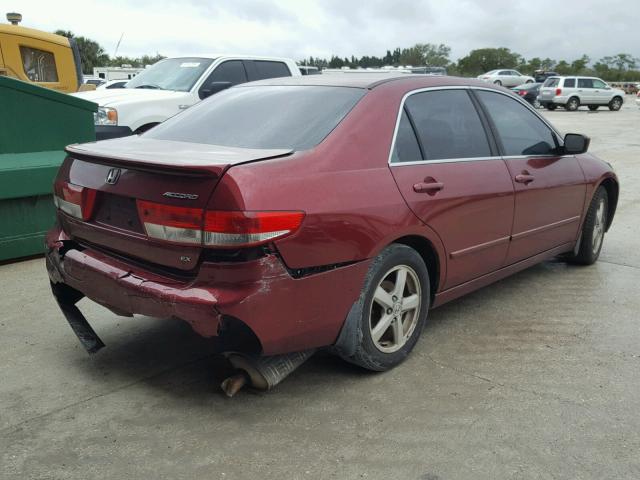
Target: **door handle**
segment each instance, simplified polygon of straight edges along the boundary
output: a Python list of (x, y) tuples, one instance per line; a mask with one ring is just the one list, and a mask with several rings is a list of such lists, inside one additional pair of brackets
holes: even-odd
[(428, 193), (440, 191), (444, 188), (444, 184), (440, 182), (423, 182), (417, 183), (413, 185), (413, 190), (417, 193)]
[(522, 173), (515, 176), (515, 180), (516, 182), (525, 184), (525, 185), (534, 181), (535, 177), (527, 172)]

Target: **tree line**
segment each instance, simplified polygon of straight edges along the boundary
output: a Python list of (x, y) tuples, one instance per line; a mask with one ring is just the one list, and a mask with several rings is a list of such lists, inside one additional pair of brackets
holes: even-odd
[(316, 66), (322, 68), (364, 68), (390, 66), (434, 66), (446, 68), (450, 75), (469, 76), (476, 76), (491, 70), (505, 68), (518, 70), (524, 74), (531, 74), (538, 69), (554, 71), (561, 75), (589, 75), (598, 76), (610, 81), (640, 81), (640, 60), (629, 53), (621, 53), (601, 58), (594, 62), (587, 54), (583, 55), (579, 58), (570, 61), (536, 57), (528, 59), (508, 48), (484, 48), (472, 50), (469, 54), (455, 62), (450, 59), (450, 49), (447, 45), (423, 43), (407, 48), (387, 50), (385, 56), (339, 57), (334, 55), (328, 59), (313, 57), (301, 60), (299, 64)]
[[(446, 68), (450, 75), (469, 76), (476, 76), (491, 70), (503, 68), (516, 69), (525, 74), (532, 74), (536, 69), (552, 70), (562, 75), (591, 75), (600, 77), (610, 81), (640, 81), (640, 60), (629, 53), (621, 53), (601, 58), (594, 62), (587, 54), (570, 61), (536, 57), (528, 59), (508, 48), (484, 48), (472, 50), (469, 54), (456, 61), (450, 59), (451, 48), (444, 44), (419, 43), (411, 47), (388, 50), (384, 56), (341, 57), (334, 55), (329, 58), (311, 57), (298, 61), (302, 65), (316, 66), (320, 68), (379, 68), (385, 66), (433, 66)], [(141, 67), (154, 63), (166, 57), (160, 54), (137, 57), (120, 56), (110, 57), (97, 42), (69, 31), (57, 30), (56, 34), (75, 39), (78, 45), (84, 70), (89, 73), (97, 66), (120, 66), (124, 64)]]

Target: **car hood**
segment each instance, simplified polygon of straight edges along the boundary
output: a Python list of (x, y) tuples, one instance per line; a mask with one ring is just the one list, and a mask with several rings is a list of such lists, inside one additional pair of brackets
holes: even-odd
[(101, 106), (108, 106), (116, 104), (127, 103), (153, 101), (163, 99), (179, 99), (188, 96), (188, 92), (153, 89), (133, 89), (124, 88), (120, 89), (110, 89), (98, 90), (74, 93), (72, 95), (83, 99), (97, 103)]

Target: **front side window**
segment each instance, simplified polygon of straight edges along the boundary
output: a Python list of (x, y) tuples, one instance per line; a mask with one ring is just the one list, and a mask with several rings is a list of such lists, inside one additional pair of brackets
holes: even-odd
[(221, 92), (158, 125), (144, 134), (150, 138), (243, 148), (304, 150), (312, 148), (323, 140), (340, 122), (366, 93), (366, 89), (341, 87), (307, 86), (239, 86)]
[(230, 61), (226, 61), (219, 65), (211, 74), (205, 83), (205, 84), (209, 84), (213, 82), (228, 82), (235, 85), (247, 82), (247, 77), (243, 63), (239, 60), (234, 60)]
[(607, 85), (603, 81), (598, 79), (594, 79), (593, 82), (593, 87), (595, 88), (602, 89), (607, 87)]
[(555, 136), (548, 126), (524, 105), (514, 99), (502, 94), (485, 91), (477, 91), (476, 93), (484, 105), (496, 128), (504, 150), (504, 155), (509, 156), (536, 155), (552, 155), (556, 153), (556, 143)]
[(55, 62), (55, 58), (53, 53), (25, 46), (20, 46), (20, 50), (24, 71), (30, 81), (37, 82), (58, 82), (58, 76)]
[(442, 90), (417, 93), (412, 95), (406, 100), (405, 105), (414, 123), (424, 156), (425, 160), (452, 159), (486, 157), (491, 155), (490, 149), (486, 134), (476, 110), (466, 90)]
[(567, 88), (575, 88), (575, 79), (573, 78), (569, 79), (565, 79), (564, 82), (564, 87)]
[(593, 80), (588, 78), (579, 78), (578, 81), (578, 88), (593, 88)]

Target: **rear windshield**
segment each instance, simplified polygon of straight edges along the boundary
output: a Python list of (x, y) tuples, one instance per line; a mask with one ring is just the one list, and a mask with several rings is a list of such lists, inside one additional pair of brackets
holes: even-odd
[(558, 86), (560, 79), (556, 77), (557, 78), (549, 78), (544, 82), (543, 86), (546, 87), (554, 87)]
[(354, 88), (314, 86), (240, 86), (219, 93), (152, 129), (144, 135), (149, 138), (244, 148), (306, 150), (318, 144), (329, 134), (364, 95), (367, 90)]

